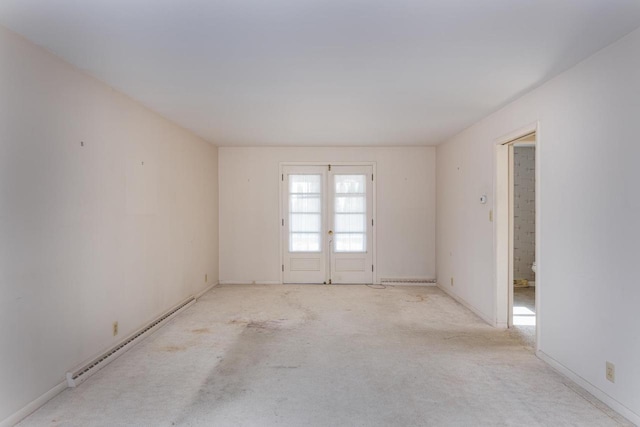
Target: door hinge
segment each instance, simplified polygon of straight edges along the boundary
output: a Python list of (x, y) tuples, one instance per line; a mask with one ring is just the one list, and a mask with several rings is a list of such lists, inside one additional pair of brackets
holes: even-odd
[(331, 166), (329, 163), (328, 167), (328, 171), (331, 171)]
[(284, 272), (284, 265), (282, 265), (282, 272)]
[(372, 264), (372, 273), (374, 270), (374, 266)]
[(374, 178), (374, 175), (373, 174), (371, 176), (373, 182)]
[(371, 220), (372, 226), (374, 226), (374, 219)]
[(284, 174), (282, 174), (282, 176), (281, 180), (284, 181)]
[(284, 226), (284, 219), (282, 219), (282, 226)]

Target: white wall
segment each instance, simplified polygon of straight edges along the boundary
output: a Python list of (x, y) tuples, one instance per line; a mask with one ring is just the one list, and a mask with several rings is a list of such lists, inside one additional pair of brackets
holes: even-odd
[[(118, 340), (179, 301), (205, 288), (204, 275), (215, 281), (218, 275), (217, 206), (217, 149), (9, 31), (0, 27), (0, 422), (61, 382), (66, 371)], [(120, 335), (112, 338), (112, 324), (119, 321)]]
[[(485, 206), (478, 203), (480, 194), (494, 194), (495, 161), (494, 144), (499, 137), (539, 120), (537, 150), (539, 173), (539, 251), (537, 281), (539, 300), (540, 355), (578, 378), (587, 387), (636, 422), (640, 422), (640, 318), (638, 311), (640, 292), (636, 266), (639, 256), (640, 226), (638, 222), (640, 170), (637, 163), (640, 158), (637, 127), (640, 110), (640, 29), (563, 74), (473, 126), (437, 148), (438, 283), (489, 319), (496, 318), (494, 243), (494, 224), (488, 219), (488, 211), (495, 207), (493, 196)], [(616, 363), (616, 384), (605, 381), (605, 360)], [(449, 284), (450, 277), (455, 277), (454, 287)]]
[(241, 148), (220, 147), (219, 152), (220, 206), (220, 281), (237, 283), (268, 282), (279, 283), (281, 279), (279, 245), (281, 229), (279, 207), (279, 162), (377, 162), (377, 278), (435, 278), (435, 149), (431, 147), (377, 148)]

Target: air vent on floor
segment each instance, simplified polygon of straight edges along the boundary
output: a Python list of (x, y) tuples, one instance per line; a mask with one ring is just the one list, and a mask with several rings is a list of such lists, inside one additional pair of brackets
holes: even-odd
[(152, 321), (124, 339), (113, 347), (71, 372), (67, 372), (67, 382), (69, 387), (76, 387), (87, 379), (96, 372), (121, 355), (143, 339), (147, 337), (157, 330), (182, 311), (196, 302), (196, 299), (192, 296)]
[(384, 278), (380, 280), (382, 284), (435, 284), (437, 280), (433, 279), (422, 279), (418, 278), (414, 279), (406, 278)]

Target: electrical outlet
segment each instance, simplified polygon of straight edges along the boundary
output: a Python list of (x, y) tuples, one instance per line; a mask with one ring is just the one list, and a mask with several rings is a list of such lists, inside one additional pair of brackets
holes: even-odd
[(112, 328), (113, 332), (113, 336), (117, 336), (118, 334), (118, 323), (117, 321), (113, 323)]
[(615, 384), (615, 366), (612, 362), (606, 361), (606, 379), (611, 382)]
[(454, 286), (454, 279), (452, 276), (450, 280), (450, 285), (453, 286)]

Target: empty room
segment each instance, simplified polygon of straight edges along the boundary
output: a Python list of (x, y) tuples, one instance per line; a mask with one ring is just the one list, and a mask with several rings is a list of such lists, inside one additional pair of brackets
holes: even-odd
[(640, 285), (638, 274), (640, 147), (636, 123), (640, 117), (640, 3), (636, 0), (426, 0), (422, 1), (254, 0), (0, 0), (0, 426), (640, 426)]

